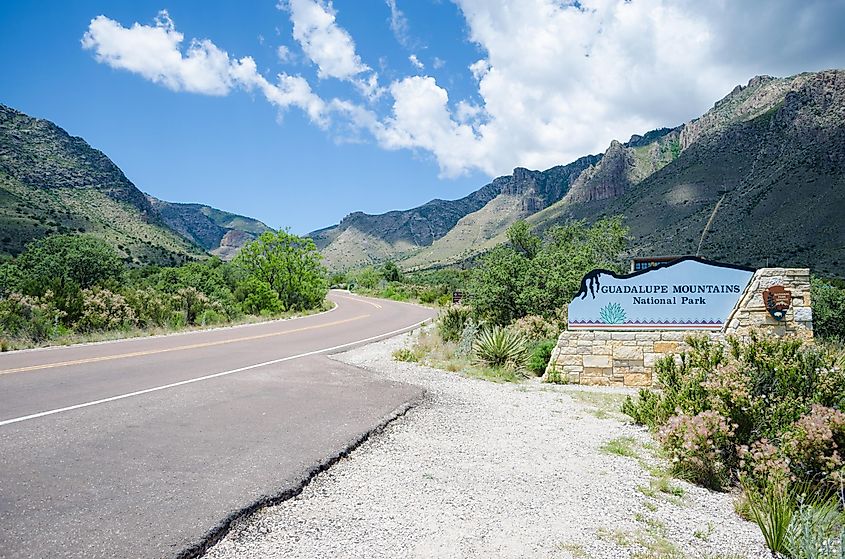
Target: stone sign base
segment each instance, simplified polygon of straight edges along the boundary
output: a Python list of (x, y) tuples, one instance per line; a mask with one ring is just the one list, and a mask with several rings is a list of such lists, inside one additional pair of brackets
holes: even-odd
[[(590, 385), (649, 386), (654, 384), (653, 369), (655, 361), (661, 357), (689, 349), (684, 340), (690, 336), (707, 336), (716, 341), (723, 341), (727, 336), (748, 337), (753, 330), (765, 336), (792, 336), (811, 340), (813, 336), (809, 269), (764, 268), (756, 271), (736, 306), (731, 313), (724, 329), (717, 332), (685, 331), (631, 331), (569, 330), (562, 333), (554, 350), (544, 376), (545, 380), (559, 379), (565, 382)], [(767, 310), (762, 296), (764, 289), (780, 284), (791, 292), (792, 302), (783, 320), (775, 320)]]

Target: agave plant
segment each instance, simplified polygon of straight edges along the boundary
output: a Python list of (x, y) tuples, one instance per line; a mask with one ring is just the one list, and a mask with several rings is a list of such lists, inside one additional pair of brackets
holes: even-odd
[(600, 309), (600, 317), (604, 324), (621, 324), (625, 322), (626, 318), (626, 313), (619, 303), (609, 303)]
[(527, 346), (525, 338), (520, 334), (498, 326), (491, 326), (483, 329), (478, 335), (473, 347), (476, 361), (492, 367), (507, 367), (519, 370), (523, 369), (527, 358)]

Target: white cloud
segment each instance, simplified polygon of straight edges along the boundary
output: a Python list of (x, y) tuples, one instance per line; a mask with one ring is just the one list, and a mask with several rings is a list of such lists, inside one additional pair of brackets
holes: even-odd
[(446, 63), (446, 61), (440, 58), (435, 56), (433, 60), (432, 65), (434, 69), (440, 69), (444, 67)]
[[(279, 74), (273, 83), (259, 73), (252, 57), (234, 59), (207, 40), (192, 40), (187, 47), (165, 11), (151, 25), (134, 24), (128, 29), (102, 15), (92, 21), (81, 43), (103, 64), (133, 72), (175, 90), (223, 96), (236, 88), (257, 91), (280, 110), (298, 106), (319, 126), (369, 132), (384, 149), (408, 149), (431, 154), (446, 177), (478, 169), (491, 175), (509, 172), (516, 165), (542, 169), (603, 150), (612, 139), (626, 140), (631, 134), (678, 124), (702, 113), (735, 85), (761, 73), (780, 75), (838, 66), (845, 57), (845, 39), (839, 29), (845, 18), (845, 3), (811, 0), (797, 4), (779, 0), (737, 2), (686, 0), (583, 0), (575, 5), (557, 0), (455, 0), (466, 20), (469, 38), (484, 54), (467, 69), (477, 83), (477, 93), (453, 100), (445, 88), (429, 75), (400, 77), (383, 91), (376, 74), (358, 55), (352, 36), (339, 26), (330, 0), (282, 0), (293, 24), (293, 36), (316, 67), (318, 78), (345, 80), (370, 101), (385, 92), (393, 99), (388, 115), (348, 100), (321, 98), (304, 77)], [(407, 37), (407, 21), (394, 0), (385, 0), (391, 11), (390, 27), (398, 37)], [(424, 65), (413, 53), (408, 60), (422, 73)], [(281, 46), (276, 55), (284, 62), (291, 54)], [(431, 66), (439, 69), (445, 62), (435, 57)]]
[[(573, 160), (581, 155), (603, 151), (612, 139), (626, 140), (631, 134), (679, 124), (702, 113), (735, 86), (762, 72), (780, 75), (841, 65), (845, 44), (836, 28), (845, 18), (845, 5), (813, 0), (799, 4), (785, 2), (739, 2), (584, 0), (577, 5), (551, 0), (455, 0), (466, 18), (470, 37), (487, 55), (468, 68), (478, 83), (479, 103), (462, 100), (449, 105), (445, 91), (431, 78), (424, 84), (401, 80), (391, 87), (396, 115), (387, 120), (388, 140), (380, 139), (385, 148), (399, 146), (431, 151), (445, 176), (478, 169), (490, 174), (506, 173), (515, 165), (542, 169)], [(416, 107), (416, 120), (401, 117), (401, 108)], [(426, 134), (416, 122), (426, 122), (433, 132)], [(807, 33), (789, 31), (797, 27)]]
[(272, 84), (258, 72), (255, 62), (250, 56), (235, 60), (208, 40), (193, 40), (184, 54), (181, 48), (183, 37), (178, 31), (166, 11), (161, 11), (151, 26), (135, 23), (128, 28), (102, 15), (93, 19), (82, 39), (83, 48), (93, 50), (97, 60), (114, 68), (136, 73), (153, 82), (161, 84), (175, 91), (183, 91), (211, 95), (226, 95), (235, 87), (250, 91), (258, 89), (268, 101), (282, 111), (292, 106), (300, 108), (318, 125), (327, 127), (330, 107), (312, 91), (307, 81), (303, 77), (278, 74), (276, 84)]
[(390, 28), (398, 42), (403, 46), (408, 48), (410, 44), (409, 26), (407, 19), (403, 12), (400, 10), (395, 0), (385, 0), (390, 12)]
[(136, 23), (130, 28), (124, 28), (118, 23), (102, 15), (93, 19), (82, 39), (83, 48), (93, 50), (97, 60), (114, 68), (127, 70), (141, 75), (152, 82), (161, 84), (172, 90), (217, 95), (226, 95), (233, 86), (229, 71), (230, 63), (228, 55), (208, 40), (192, 40), (184, 54), (181, 47), (183, 35), (177, 31), (167, 11), (160, 11), (153, 26), (147, 26)]
[(471, 126), (454, 122), (451, 117), (448, 108), (448, 92), (436, 84), (434, 78), (414, 76), (394, 82), (390, 87), (390, 93), (394, 99), (392, 115), (371, 128), (381, 146), (390, 149), (422, 149), (434, 154), (444, 174), (450, 175), (458, 174), (465, 170), (467, 161), (477, 161), (483, 156), (480, 152), (481, 145)]
[(293, 54), (289, 48), (284, 45), (279, 45), (276, 52), (278, 60), (282, 63), (286, 63), (292, 60)]
[(363, 63), (356, 51), (354, 42), (348, 32), (336, 23), (336, 14), (330, 1), (324, 2), (313, 0), (288, 0), (287, 4), (280, 4), (280, 8), (288, 10), (293, 24), (293, 36), (300, 44), (305, 54), (317, 67), (317, 73), (319, 78), (333, 78), (349, 81), (355, 85), (366, 95), (371, 98), (379, 95), (377, 76), (370, 67)]

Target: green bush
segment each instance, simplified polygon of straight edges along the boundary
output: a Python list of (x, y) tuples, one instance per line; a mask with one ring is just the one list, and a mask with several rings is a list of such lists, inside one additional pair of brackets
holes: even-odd
[(673, 474), (689, 481), (708, 487), (716, 489), (720, 488), (728, 481), (730, 474), (729, 466), (733, 452), (733, 444), (732, 439), (735, 427), (723, 416), (714, 410), (706, 410), (692, 416), (681, 413), (671, 417), (658, 433), (658, 437), (662, 445), (668, 452)]
[(625, 270), (620, 256), (627, 245), (627, 229), (622, 225), (621, 218), (601, 219), (588, 227), (583, 221), (554, 227), (546, 231), (542, 240), (531, 232), (524, 222), (516, 222), (508, 231), (509, 244), (497, 246), (481, 257), (478, 265), (471, 270), (467, 288), (469, 300), (478, 318), (494, 324), (507, 325), (527, 315), (540, 315), (550, 319), (558, 319), (560, 309), (565, 308), (578, 291), (583, 276), (592, 269), (601, 268), (618, 271)]
[(552, 352), (556, 345), (556, 339), (546, 339), (535, 343), (530, 350), (527, 365), (528, 369), (538, 376), (542, 376), (550, 360)]
[(137, 325), (137, 321), (134, 311), (123, 296), (102, 287), (82, 290), (83, 304), (82, 313), (80, 318), (75, 325), (76, 329), (81, 332), (106, 331), (133, 327)]
[[(641, 390), (638, 399), (628, 398), (621, 409), (637, 422), (659, 432), (664, 449), (684, 468), (690, 469), (686, 455), (714, 463), (713, 476), (693, 474), (689, 476), (709, 485), (724, 482), (742, 470), (750, 481), (764, 484), (774, 477), (787, 475), (800, 480), (809, 479), (819, 488), (832, 487), (842, 479), (843, 463), (835, 449), (845, 445), (845, 416), (840, 411), (845, 403), (845, 372), (841, 366), (842, 356), (830, 349), (787, 339), (766, 339), (753, 336), (747, 341), (730, 340), (727, 344), (712, 343), (704, 339), (689, 339), (690, 350), (674, 358), (666, 357), (654, 365), (661, 391)], [(693, 427), (703, 436), (691, 439), (684, 434)], [(708, 454), (716, 450), (718, 456)]]
[(472, 315), (472, 311), (469, 307), (461, 305), (452, 305), (441, 312), (437, 323), (439, 335), (443, 341), (458, 341)]
[(282, 312), (282, 303), (279, 299), (278, 294), (267, 282), (255, 277), (249, 277), (238, 285), (234, 295), (235, 299), (240, 303), (242, 310), (246, 313), (255, 315), (270, 314), (270, 315)]
[(50, 293), (48, 292), (45, 297), (39, 298), (13, 293), (4, 299), (0, 299), (0, 329), (6, 336), (36, 343), (45, 342), (57, 334), (59, 329), (59, 322), (63, 317), (64, 313), (56, 308), (49, 300)]
[(819, 338), (837, 339), (845, 341), (845, 290), (817, 278), (812, 278), (811, 294), (813, 311), (813, 321), (814, 335)]
[(178, 314), (176, 308), (179, 301), (175, 296), (150, 287), (138, 289), (128, 289), (124, 294), (127, 303), (132, 309), (140, 326), (145, 327), (161, 327), (171, 325), (174, 321), (174, 317)]
[(326, 272), (321, 263), (321, 256), (311, 238), (297, 236), (283, 230), (274, 232), (270, 231), (263, 233), (255, 240), (242, 248), (233, 262), (246, 276), (255, 278), (268, 284), (277, 294), (284, 311), (297, 311), (317, 308), (322, 304), (328, 289), (328, 280)]
[(527, 345), (524, 337), (519, 334), (498, 326), (493, 326), (482, 329), (477, 338), (474, 345), (474, 356), (477, 362), (495, 368), (506, 368), (519, 371), (524, 368), (527, 356)]

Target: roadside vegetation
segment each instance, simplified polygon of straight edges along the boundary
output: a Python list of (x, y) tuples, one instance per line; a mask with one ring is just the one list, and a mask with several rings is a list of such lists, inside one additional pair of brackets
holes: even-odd
[(360, 294), (399, 301), (412, 302), (426, 305), (443, 306), (450, 304), (454, 293), (463, 290), (470, 271), (450, 268), (407, 273), (402, 272), (394, 262), (388, 261), (377, 267), (369, 266), (364, 268), (343, 273), (339, 272), (330, 275), (330, 282), (333, 287), (348, 289)]
[(775, 558), (840, 558), (845, 556), (845, 521), (842, 510), (845, 481), (845, 412), (845, 354), (837, 343), (822, 340), (814, 345), (791, 339), (754, 338), (745, 341), (733, 339), (722, 345), (703, 338), (689, 338), (690, 350), (677, 356), (668, 356), (655, 364), (659, 390), (642, 389), (637, 398), (628, 398), (621, 409), (637, 423), (647, 426), (654, 434), (670, 462), (673, 475), (718, 491), (739, 487), (743, 496), (737, 501), (737, 512), (758, 524)]
[(543, 374), (560, 332), (565, 328), (567, 304), (579, 290), (582, 277), (595, 267), (623, 271), (621, 255), (626, 246), (627, 230), (618, 218), (597, 221), (591, 226), (578, 222), (549, 229), (542, 237), (531, 231), (526, 222), (516, 222), (508, 231), (508, 242), (490, 251), (471, 270), (448, 276), (440, 270), (441, 289), (448, 291), (452, 286), (442, 279), (463, 280), (458, 286), (465, 290), (462, 304), (446, 306), (441, 312), (435, 328), (420, 335), (414, 344), (395, 355), (398, 360), (420, 361), (442, 369), (496, 381), (515, 382)]
[(259, 320), (310, 312), (324, 308), (328, 282), (313, 241), (280, 231), (265, 233), (244, 248), (235, 260), (228, 263), (216, 258), (189, 263), (176, 267), (129, 267), (109, 244), (90, 235), (53, 235), (30, 243), (20, 255), (0, 265), (0, 347), (4, 350), (51, 344), (105, 339)]
[[(639, 489), (646, 496), (680, 500), (684, 491), (671, 482), (673, 476), (718, 491), (737, 491), (737, 513), (757, 523), (774, 557), (785, 559), (842, 559), (845, 555), (845, 400), (845, 290), (839, 281), (813, 278), (812, 291), (816, 343), (758, 337), (719, 344), (703, 338), (690, 338), (690, 351), (658, 361), (655, 371), (658, 389), (642, 389), (637, 397), (627, 397), (621, 412), (652, 431), (666, 466), (643, 465), (653, 479)], [(462, 278), (465, 297), (462, 305), (448, 305), (442, 310), (435, 327), (421, 334), (412, 345), (393, 354), (397, 360), (417, 361), (446, 370), (497, 381), (515, 382), (543, 373), (556, 339), (566, 323), (565, 309), (578, 290), (584, 273), (596, 268), (624, 271), (620, 256), (626, 248), (626, 230), (617, 219), (609, 219), (590, 226), (580, 223), (552, 229), (540, 237), (520, 221), (508, 231), (509, 242), (490, 251)], [(605, 443), (602, 452), (639, 459), (633, 440), (620, 438)]]

